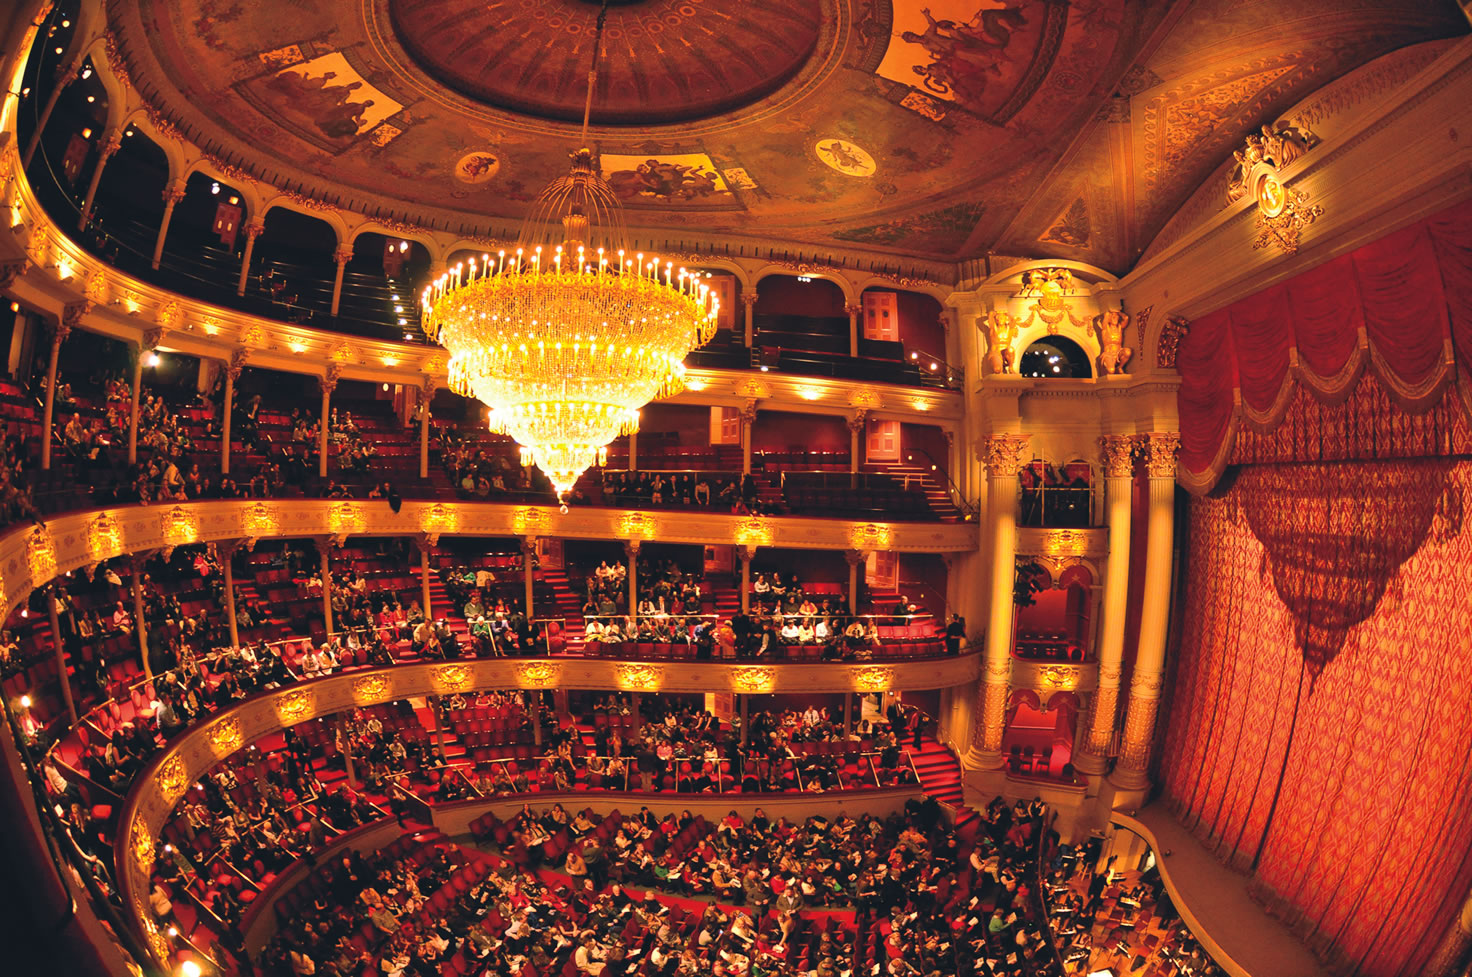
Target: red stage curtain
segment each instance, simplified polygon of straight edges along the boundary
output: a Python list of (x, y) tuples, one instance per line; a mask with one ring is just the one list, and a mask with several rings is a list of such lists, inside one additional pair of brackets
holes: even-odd
[(1229, 317), (1225, 310), (1193, 322), (1178, 351), (1177, 367), (1183, 379), (1178, 395), (1178, 410), (1181, 427), (1180, 462), (1188, 470), (1197, 471), (1209, 468), (1228, 436), (1234, 413), (1233, 391), (1236, 386), (1235, 366)]
[[(1188, 537), (1188, 587), (1163, 764), (1167, 804), (1224, 860), (1252, 874), (1253, 893), (1292, 926), (1335, 972), (1356, 977), (1412, 977), (1420, 971), (1472, 885), (1472, 647), (1472, 591), (1464, 579), (1472, 558), (1472, 526), (1464, 526), (1463, 499), (1472, 500), (1472, 461), (1429, 460), (1246, 467), (1221, 498), (1192, 499)], [(1305, 643), (1332, 650), (1317, 675), (1304, 656)]]
[[(1182, 439), (1182, 481), (1196, 492), (1208, 490), (1221, 475), (1232, 450), (1239, 412), (1260, 429), (1279, 425), (1289, 401), (1290, 349), (1296, 349), (1307, 385), (1322, 399), (1333, 404), (1347, 396), (1362, 367), (1362, 333), (1376, 374), (1404, 411), (1427, 411), (1442, 398), (1448, 378), (1447, 341), (1463, 370), (1472, 369), (1472, 205), (1460, 205), (1199, 319), (1182, 342), (1177, 362), (1183, 381), (1178, 397)], [(1472, 386), (1463, 389), (1472, 407)]]

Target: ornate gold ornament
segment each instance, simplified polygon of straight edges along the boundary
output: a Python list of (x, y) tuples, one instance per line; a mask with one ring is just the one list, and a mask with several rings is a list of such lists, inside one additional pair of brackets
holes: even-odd
[(206, 740), (217, 757), (223, 758), (239, 750), (243, 741), (243, 734), (240, 720), (235, 718), (228, 718), (220, 721), (206, 730)]
[(342, 534), (361, 531), (363, 526), (363, 513), (361, 507), (354, 503), (348, 502), (342, 502), (333, 506), (330, 512), (329, 521), (329, 526), (334, 533)]
[(1275, 246), (1285, 255), (1293, 255), (1298, 251), (1303, 230), (1314, 223), (1324, 212), (1321, 206), (1308, 204), (1308, 195), (1303, 191), (1280, 184), (1275, 175), (1266, 175), (1259, 180), (1258, 193), (1259, 212), (1257, 218), (1258, 235), (1253, 245), (1254, 250)]
[(160, 515), (160, 532), (164, 539), (173, 544), (191, 542), (197, 539), (197, 529), (191, 513), (181, 506), (175, 506)]
[(1105, 435), (1098, 438), (1105, 478), (1126, 478), (1132, 476), (1136, 451), (1136, 439), (1130, 435)]
[(455, 531), (458, 525), (458, 508), (442, 503), (435, 503), (425, 513), (421, 526), (427, 531), (439, 533)]
[(183, 760), (178, 754), (174, 754), (165, 761), (156, 775), (156, 783), (165, 804), (171, 807), (187, 790), (189, 781)]
[(522, 663), (517, 666), (517, 672), (520, 686), (534, 688), (546, 688), (556, 686), (561, 676), (562, 667), (560, 663), (534, 661)]
[(248, 506), (245, 510), (243, 520), (244, 528), (255, 537), (268, 536), (277, 530), (277, 520), (274, 508), (266, 502), (257, 502)]
[(309, 717), (315, 707), (315, 691), (311, 689), (296, 689), (276, 696), (273, 704), (278, 715), (284, 725), (294, 725)]
[(657, 523), (652, 517), (644, 513), (635, 511), (627, 513), (620, 518), (620, 535), (626, 538), (644, 540), (652, 539), (656, 535)]
[(57, 565), (53, 540), (47, 527), (43, 525), (35, 528), (28, 536), (26, 547), (28, 568), (34, 585), (40, 585), (55, 575)]
[(632, 691), (656, 691), (662, 683), (663, 670), (657, 666), (641, 664), (624, 663), (616, 666), (615, 671), (617, 684), (620, 689)]
[(853, 673), (854, 688), (863, 692), (880, 692), (887, 691), (893, 687), (896, 675), (896, 668), (889, 666), (863, 666), (855, 669)]
[(239, 344), (246, 348), (258, 348), (263, 345), (265, 334), (263, 327), (257, 323), (251, 322), (241, 329), (239, 333)]
[(873, 410), (881, 408), (884, 404), (881, 395), (871, 387), (865, 386), (855, 389), (851, 394), (848, 402), (850, 407), (861, 409)]
[(85, 288), (85, 293), (87, 300), (99, 306), (107, 304), (108, 286), (106, 274), (102, 268), (96, 268), (88, 276)]
[(1088, 324), (1074, 315), (1071, 304), (1065, 299), (1074, 284), (1071, 270), (1064, 268), (1038, 268), (1023, 272), (1020, 297), (1034, 296), (1036, 300), (1028, 306), (1028, 317), (1022, 324), (1022, 328), (1029, 328), (1036, 322), (1041, 322), (1050, 335), (1056, 335), (1061, 327), (1066, 323), (1083, 330)]
[(1051, 557), (1072, 556), (1082, 556), (1087, 553), (1090, 537), (1086, 531), (1074, 529), (1045, 530), (1042, 546), (1043, 554)]
[[(1245, 138), (1243, 148), (1234, 151), (1235, 164), (1228, 175), (1226, 194), (1228, 202), (1234, 202), (1251, 193), (1257, 194), (1259, 190), (1256, 177), (1264, 170), (1269, 171), (1276, 178), (1278, 169), (1291, 163), (1317, 144), (1318, 138), (1305, 127), (1294, 127), (1279, 122), (1276, 126), (1264, 124), (1259, 132), (1250, 134)], [(1263, 203), (1258, 196), (1259, 207)]]
[(528, 506), (517, 509), (512, 516), (512, 525), (516, 535), (539, 536), (545, 533), (550, 526), (551, 518), (547, 511), (539, 507)]
[(150, 874), (155, 861), (155, 843), (152, 832), (141, 813), (137, 814), (133, 820), (130, 835), (130, 847), (133, 854), (135, 863), (142, 874), (146, 876)]
[(1047, 665), (1039, 668), (1039, 682), (1045, 688), (1058, 691), (1066, 691), (1076, 689), (1081, 681), (1081, 669), (1073, 666)]
[(1156, 352), (1156, 362), (1159, 367), (1175, 369), (1176, 365), (1180, 342), (1189, 332), (1191, 322), (1180, 316), (1167, 316), (1157, 341)]
[(1001, 434), (987, 437), (984, 442), (985, 462), (989, 477), (1018, 475), (1024, 466), (1022, 455), (1029, 443), (1030, 435), (1019, 435)]
[(753, 515), (740, 520), (737, 524), (733, 534), (733, 538), (736, 544), (746, 546), (771, 546), (775, 537), (773, 526), (769, 520), (761, 516)]
[(121, 551), (121, 536), (117, 523), (105, 511), (88, 525), (88, 550), (94, 559), (101, 560), (117, 554)]
[(466, 687), (471, 683), (472, 671), (470, 665), (458, 664), (439, 666), (432, 670), (432, 679), (435, 686), (448, 691), (457, 691)]
[(368, 705), (379, 703), (388, 700), (392, 684), (389, 677), (385, 675), (380, 674), (364, 676), (355, 679), (352, 684), (352, 693), (354, 698), (359, 704)]
[(1145, 453), (1147, 473), (1153, 478), (1175, 478), (1177, 471), (1177, 458), (1180, 446), (1180, 436), (1173, 433), (1150, 433), (1142, 445)]
[(884, 551), (890, 549), (892, 538), (892, 529), (889, 525), (874, 523), (865, 523), (852, 526), (850, 532), (850, 542), (852, 549), (862, 551)]
[(770, 692), (776, 685), (776, 669), (769, 667), (761, 666), (735, 667), (731, 672), (731, 683), (735, 692), (749, 694), (758, 694)]

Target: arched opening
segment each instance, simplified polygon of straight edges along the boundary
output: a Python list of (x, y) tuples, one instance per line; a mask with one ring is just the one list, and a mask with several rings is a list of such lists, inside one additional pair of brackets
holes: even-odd
[(847, 357), (849, 353), (848, 319), (843, 291), (833, 282), (809, 276), (769, 275), (758, 283), (758, 296), (754, 309), (754, 347), (759, 348), (762, 369), (778, 368), (792, 372), (829, 372), (825, 369), (813, 370), (808, 353)]
[(119, 149), (108, 162), (100, 179), (92, 213), (91, 224), (94, 234), (99, 235), (105, 259), (132, 273), (151, 276), (151, 258), (165, 206), (163, 195), (169, 179), (169, 165), (164, 150), (131, 124), (124, 131)]
[(265, 307), (265, 314), (292, 322), (309, 323), (315, 315), (325, 317), (330, 314), (333, 277), (332, 256), (337, 246), (337, 234), (328, 222), (285, 207), (272, 207), (265, 212), (263, 231), (253, 252), (258, 258), (251, 286)]
[(406, 341), (421, 340), (418, 296), (431, 271), (431, 257), (426, 247), (415, 241), (368, 231), (354, 239), (352, 259), (345, 270), (341, 301), (338, 314), (340, 323), (353, 332)]
[(1046, 379), (1090, 378), (1094, 374), (1089, 356), (1077, 342), (1065, 336), (1053, 335), (1036, 340), (1024, 352), (1019, 362), (1018, 372), (1023, 376)]

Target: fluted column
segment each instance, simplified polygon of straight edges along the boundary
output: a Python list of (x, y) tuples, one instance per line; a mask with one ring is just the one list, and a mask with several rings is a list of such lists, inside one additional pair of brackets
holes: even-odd
[(985, 654), (985, 669), (979, 689), (979, 723), (971, 757), (972, 764), (984, 768), (1001, 766), (1006, 703), (1010, 685), (1016, 551), (1016, 515), (1022, 457), (1029, 440), (1027, 435), (1000, 434), (985, 438), (984, 446), (988, 477), (989, 518), (992, 544), (992, 580)]
[(1472, 895), (1460, 907), (1458, 915), (1447, 928), (1422, 973), (1426, 977), (1460, 977), (1472, 971)]
[(53, 435), (55, 396), (60, 348), (72, 330), (90, 306), (90, 303), (68, 304), (64, 309), (61, 321), (55, 324), (52, 331), (52, 341), (44, 394), (41, 464), (43, 470), (50, 470)]
[(857, 550), (847, 550), (844, 555), (848, 566), (848, 606), (850, 614), (857, 614), (859, 604), (858, 599), (860, 575), (860, 568), (864, 566), (868, 555), (864, 552)]
[(1097, 775), (1107, 771), (1109, 749), (1113, 738), (1122, 667), (1129, 575), (1131, 535), (1131, 517), (1135, 439), (1127, 435), (1107, 435), (1099, 439), (1105, 477), (1109, 552), (1105, 575), (1104, 602), (1098, 652), (1098, 684), (1084, 737), (1083, 748), (1075, 759), (1075, 768), (1084, 773)]
[(245, 225), (244, 230), (246, 235), (239, 278), (237, 286), (237, 295), (244, 295), (248, 282), (250, 264), (256, 240), (264, 230), (265, 226), (263, 217), (252, 217)]
[(860, 470), (863, 451), (863, 444), (869, 413), (867, 409), (857, 408), (852, 413), (846, 423), (850, 433), (850, 474), (857, 474)]
[(751, 565), (757, 547), (743, 545), (737, 547), (737, 553), (741, 566), (741, 582), (740, 605), (743, 614), (749, 613), (750, 609), (751, 579)]
[(425, 377), (421, 387), (420, 448), (420, 479), (426, 479), (429, 475), (429, 451), (431, 416), (431, 406), (436, 386), (436, 380), (431, 377)]
[(103, 171), (110, 159), (121, 146), (122, 132), (116, 128), (107, 133), (99, 148), (99, 157), (90, 178), (81, 209), (78, 225), (79, 230), (84, 229), (88, 222)]
[(26, 147), (22, 161), (22, 167), (28, 167), (41, 139), (50, 117), (63, 91), (77, 78), (81, 68), (82, 59), (79, 57), (64, 66), (58, 66), (56, 73), (56, 80), (37, 119), (34, 131)]
[(527, 536), (521, 539), (521, 552), (523, 557), (525, 612), (529, 621), (534, 618), (534, 560), (536, 549), (537, 537)]
[(348, 246), (339, 246), (334, 253), (336, 268), (331, 302), (330, 313), (334, 317), (338, 315), (346, 264), (353, 258), (353, 249)]
[(319, 381), (321, 396), (319, 434), (319, 477), (326, 479), (329, 467), (330, 407), (330, 400), (340, 375), (340, 368), (335, 364), (328, 366), (326, 373)]
[(225, 367), (225, 379), (221, 411), (221, 474), (229, 474), (232, 446), (232, 419), (235, 382), (239, 379), (249, 353), (242, 348), (233, 352), (230, 360)]
[(163, 193), (165, 207), (156, 240), (150, 266), (155, 269), (159, 268), (165, 244), (167, 234), (176, 205), (185, 196), (186, 188), (184, 181), (176, 181), (168, 186)]
[(641, 541), (636, 539), (625, 541), (624, 546), (627, 563), (628, 604), (627, 611), (630, 618), (637, 619), (637, 560), (640, 549)]
[(754, 344), (754, 307), (759, 299), (754, 289), (742, 293), (741, 299), (744, 309), (744, 345), (749, 348)]
[(1121, 753), (1110, 781), (1122, 790), (1139, 790), (1148, 786), (1148, 769), (1163, 675), (1171, 587), (1176, 468), (1180, 437), (1172, 433), (1152, 433), (1141, 440), (1149, 481), (1149, 500), (1145, 573), (1140, 620), (1140, 632), (1128, 700)]
[(849, 318), (849, 340), (850, 356), (856, 358), (859, 354), (859, 324), (863, 306), (856, 304), (847, 304), (844, 309)]
[(752, 428), (758, 413), (757, 401), (753, 399), (748, 399), (740, 412), (740, 432), (743, 460), (743, 474), (750, 474), (752, 466)]

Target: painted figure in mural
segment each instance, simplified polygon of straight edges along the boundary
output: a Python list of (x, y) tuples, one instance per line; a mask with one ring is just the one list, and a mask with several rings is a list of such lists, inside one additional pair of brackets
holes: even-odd
[(1123, 345), (1123, 334), (1129, 323), (1129, 316), (1120, 309), (1113, 309), (1096, 316), (1091, 323), (1091, 330), (1097, 338), (1101, 347), (1098, 363), (1101, 375), (1111, 375), (1120, 374), (1132, 356), (1132, 349)]
[(951, 95), (959, 101), (973, 104), (981, 100), (988, 80), (986, 75), (1000, 75), (999, 61), (1003, 60), (1013, 31), (1028, 22), (1019, 10), (1011, 8), (979, 10), (969, 23), (960, 24), (952, 20), (936, 20), (926, 7), (922, 11), (928, 26), (924, 33), (906, 31), (901, 34), (902, 39), (925, 49), (931, 59), (930, 64), (914, 65), (912, 70), (922, 78), (924, 87), (940, 95)]
[(715, 174), (698, 167), (650, 158), (632, 170), (620, 170), (609, 174), (608, 181), (619, 198), (653, 198), (663, 200), (685, 200), (708, 196), (720, 190)]
[(361, 129), (366, 111), (374, 104), (371, 99), (361, 102), (350, 101), (350, 96), (364, 85), (361, 80), (354, 80), (346, 84), (332, 84), (337, 74), (331, 71), (314, 77), (300, 71), (286, 70), (275, 75), (268, 83), (268, 89), (283, 98), (297, 110), (313, 118), (321, 131), (329, 137), (338, 138), (352, 137)]
[(1012, 315), (1005, 310), (994, 310), (986, 314), (984, 321), (989, 347), (987, 358), (988, 373), (1012, 373), (1014, 357), (1013, 345), (1017, 335), (1017, 324)]

